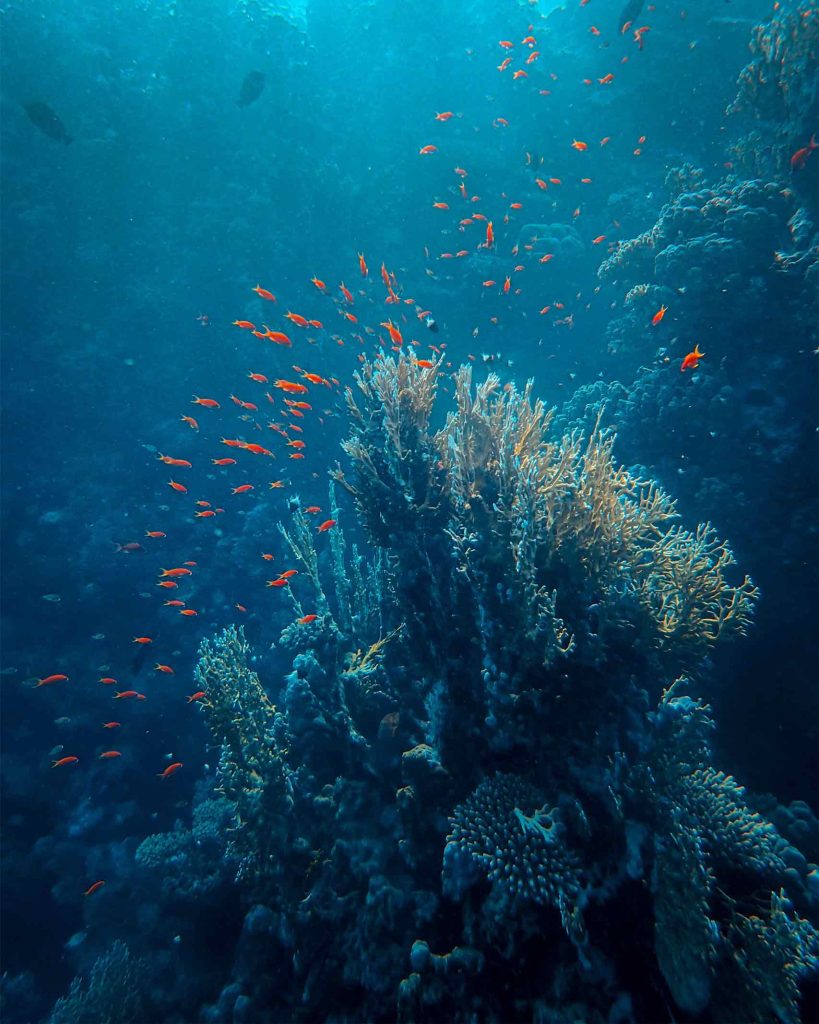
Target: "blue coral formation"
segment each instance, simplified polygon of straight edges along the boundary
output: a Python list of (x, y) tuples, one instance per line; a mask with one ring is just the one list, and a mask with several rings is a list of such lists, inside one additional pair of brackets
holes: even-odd
[[(326, 628), (284, 629), (278, 649), (293, 662), (279, 683), (261, 681), (242, 631), (228, 630), (202, 645), (197, 677), (218, 756), (219, 813), (230, 813), (226, 850), (211, 845), (196, 856), (232, 859), (246, 914), (237, 967), (204, 1019), (248, 1019), (271, 1012), (292, 1021), (327, 1016), (331, 999), (343, 1017), (469, 1019), (471, 1006), (504, 1018), (512, 1011), (502, 979), (513, 963), (529, 980), (516, 998), (554, 1015), (582, 1002), (589, 1019), (657, 1012), (644, 992), (633, 995), (619, 987), (617, 934), (631, 900), (649, 901), (647, 920), (634, 932), (660, 988), (687, 1014), (718, 1013), (730, 978), (733, 1020), (762, 1003), (765, 978), (787, 956), (786, 980), (764, 988), (766, 1012), (792, 1011), (815, 959), (808, 863), (788, 879), (791, 846), (747, 800), (742, 786), (712, 764), (710, 708), (674, 683), (652, 712), (648, 694), (676, 668), (695, 673), (716, 645), (746, 632), (757, 595), (751, 580), (733, 576), (731, 551), (706, 524), (689, 531), (680, 525), (673, 501), (653, 481), (613, 460), (614, 436), (595, 422), (585, 439), (576, 432), (553, 439), (552, 415), (526, 390), (502, 389), (493, 375), (476, 387), (466, 369), (457, 375), (454, 405), (434, 432), (437, 371), (400, 356), (362, 365), (357, 395), (349, 394), (348, 466), (334, 473), (377, 554), (365, 562), (338, 531), (330, 558), (318, 558), (312, 532), (299, 514), (284, 529)], [(137, 854), (186, 856), (195, 827), (148, 840)], [(806, 917), (791, 911), (780, 891), (787, 881)], [(203, 879), (220, 876), (215, 865), (196, 867)], [(529, 971), (546, 957), (556, 972)], [(333, 499), (334, 516), (351, 515)], [(732, 954), (749, 947), (747, 964)]]

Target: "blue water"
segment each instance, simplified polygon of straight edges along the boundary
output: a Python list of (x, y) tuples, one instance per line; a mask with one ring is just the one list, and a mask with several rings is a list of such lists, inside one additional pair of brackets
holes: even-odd
[[(819, 331), (819, 105), (819, 11), (808, 0), (526, 4), (508, 0), (266, 3), (259, 0), (112, 3), (2, 2), (2, 577), (3, 1013), (5, 1021), (720, 1021), (818, 1019), (815, 931), (819, 916), (816, 359)], [(371, 499), (387, 520), (380, 533), (342, 487), (332, 516), (327, 474), (339, 463), (354, 482), (345, 392), (367, 359), (402, 349), (440, 381), (431, 430), (453, 409), (451, 374), (466, 363), (480, 382), (490, 371), (556, 409), (550, 439), (600, 426), (615, 431), (614, 459), (669, 492), (687, 529), (709, 521), (736, 557), (732, 586), (748, 574), (760, 591), (747, 633), (662, 669), (626, 629), (605, 662), (538, 670), (535, 692), (561, 694), (553, 707), (516, 692), (482, 718), (492, 643), (515, 672), (524, 656), (516, 609), (476, 597), (487, 579), (514, 594), (519, 572), (503, 561), (442, 598), (452, 546), (444, 523), (399, 488)], [(662, 814), (634, 780), (649, 768), (656, 794), (660, 694), (681, 673), (710, 709), (708, 762), (746, 788), (744, 803), (778, 831), (778, 867), (745, 869), (729, 841), (698, 833), (699, 855), (720, 884), (705, 897), (711, 953), (697, 961), (691, 930), (654, 928), (667, 880)], [(250, 884), (225, 843), (236, 823), (234, 804), (213, 805), (221, 747), (193, 677), (199, 643), (233, 623), (244, 627), (251, 665), (281, 717), (263, 745), (281, 756), (295, 801), (276, 847), (276, 885)], [(496, 771), (521, 776), (561, 812), (560, 837), (582, 877), (584, 939), (563, 924), (555, 900), (513, 897), (474, 866), (452, 868), (452, 821)], [(334, 536), (369, 559), (382, 548), (393, 567), (365, 630), (333, 628), (278, 528), (305, 507), (323, 579), (331, 579)], [(335, 707), (347, 655), (397, 629), (377, 676)], [(793, 903), (788, 948), (736, 928), (782, 889)], [(595, 583), (574, 596), (567, 577), (537, 565), (566, 619), (606, 602)], [(157, 589), (159, 571), (195, 562), (176, 588)], [(160, 833), (176, 835), (149, 865), (139, 844)], [(490, 565), (499, 533), (470, 526)], [(293, 346), (276, 345), (233, 322), (287, 333)], [(433, 750), (420, 777), (405, 756), (420, 743)], [(76, 976), (98, 997), (62, 1002)], [(734, 963), (761, 956), (759, 988)], [(226, 447), (221, 438), (259, 444), (277, 457)], [(481, 473), (475, 485), (490, 511), (497, 495)], [(209, 820), (207, 838), (189, 839), (194, 814)], [(264, 585), (289, 568), (301, 570), (283, 588)], [(284, 318), (289, 310), (321, 323), (304, 328)], [(244, 829), (273, 833), (260, 811)], [(669, 932), (683, 968), (668, 966)], [(696, 902), (681, 881), (677, 903)], [(700, 364), (680, 369), (698, 344)], [(682, 801), (676, 816), (695, 834)]]

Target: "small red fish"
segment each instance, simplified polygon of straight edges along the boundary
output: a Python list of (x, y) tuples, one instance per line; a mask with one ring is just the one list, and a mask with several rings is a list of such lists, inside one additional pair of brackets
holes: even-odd
[(579, 151), (583, 151), (587, 150), (588, 146), (586, 142), (575, 140), (573, 140), (571, 144), (572, 148), (574, 148)]
[(206, 696), (206, 691), (198, 691), (193, 694), (187, 697), (187, 702), (190, 703), (200, 700)]
[(160, 574), (161, 577), (178, 577), (191, 575), (191, 571), (183, 567), (178, 567), (176, 568), (168, 569), (162, 568)]
[(220, 404), (216, 401), (212, 399), (194, 396), (191, 404), (197, 404), (206, 408), (220, 408)]
[(144, 645), (149, 644), (153, 642), (152, 638), (145, 636), (140, 637), (135, 637), (132, 642), (137, 644)]
[(808, 145), (800, 148), (794, 152), (790, 159), (790, 163), (792, 170), (799, 170), (803, 169), (811, 152), (819, 147), (814, 133), (809, 141)]
[(437, 147), (433, 145), (427, 145), (422, 147), (419, 151), (419, 155), (426, 155), (431, 154), (437, 152)]
[(680, 368), (681, 372), (683, 372), (688, 369), (694, 370), (698, 368), (699, 360), (704, 357), (704, 353), (700, 352), (697, 344), (692, 352), (689, 352), (682, 361)]
[(107, 685), (116, 685), (118, 681), (113, 677), (101, 677), (99, 680), (100, 683)]
[(154, 539), (165, 538), (167, 534), (162, 531), (147, 531), (145, 535), (146, 537)]
[(336, 525), (336, 520), (332, 519), (328, 519), (322, 523), (317, 527), (317, 531), (322, 533), (326, 532)]
[(168, 485), (173, 489), (178, 492), (183, 493), (187, 493), (187, 488), (182, 484), (171, 479), (168, 481)]
[(106, 884), (104, 880), (99, 880), (92, 884), (87, 890), (82, 893), (84, 897), (90, 896), (101, 888)]
[(259, 297), (267, 300), (275, 302), (276, 300), (275, 296), (268, 290), (261, 287), (258, 285), (252, 289)]
[(176, 762), (169, 765), (160, 773), (156, 776), (164, 779), (169, 778), (183, 766), (183, 762)]
[(302, 625), (311, 623), (315, 621), (319, 617), (315, 614), (308, 614), (298, 619), (297, 623)]
[(128, 699), (137, 698), (140, 696), (138, 691), (132, 690), (127, 690), (119, 692), (121, 691), (116, 692), (113, 699)]
[(76, 763), (79, 761), (78, 756), (70, 755), (59, 759), (53, 762), (51, 768), (61, 767)]
[(660, 323), (663, 319), (667, 311), (667, 307), (665, 305), (661, 305), (660, 309), (654, 314), (651, 320), (651, 325), (656, 325)]
[(167, 674), (175, 674), (173, 668), (165, 664), (158, 663), (154, 666), (154, 670)]
[(244, 484), (232, 489), (231, 494), (240, 494), (248, 492), (254, 489), (253, 485), (249, 484)]
[(122, 756), (121, 752), (113, 750), (103, 752), (99, 755), (99, 759), (112, 759), (117, 758)]
[(121, 723), (116, 721), (110, 721), (112, 722), (103, 723), (103, 728), (107, 729), (111, 729), (116, 728), (121, 726)]
[(42, 686), (49, 685), (68, 680), (69, 676), (59, 673), (57, 674), (53, 674), (39, 679), (35, 686), (35, 688)]

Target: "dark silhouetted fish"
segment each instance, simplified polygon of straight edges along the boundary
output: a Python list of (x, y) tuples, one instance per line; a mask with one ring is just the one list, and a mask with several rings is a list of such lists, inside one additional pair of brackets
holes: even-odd
[(640, 15), (644, 5), (644, 0), (628, 0), (619, 17), (618, 24), (618, 29), (621, 33), (625, 31), (624, 26), (627, 26), (634, 22), (636, 18)]
[(73, 140), (68, 134), (63, 123), (56, 113), (46, 104), (40, 102), (23, 105), (25, 110), (34, 125), (47, 136), (59, 142), (70, 144)]
[(249, 105), (259, 98), (264, 89), (266, 79), (264, 73), (257, 71), (251, 71), (247, 75), (242, 83), (237, 103), (241, 108)]

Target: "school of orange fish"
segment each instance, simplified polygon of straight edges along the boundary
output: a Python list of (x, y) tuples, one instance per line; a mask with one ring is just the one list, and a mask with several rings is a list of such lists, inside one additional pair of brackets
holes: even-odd
[[(192, 520), (216, 520), (229, 515), (230, 501), (254, 500), (251, 493), (264, 488), (263, 471), (281, 454), (292, 460), (305, 460), (309, 451), (302, 424), (315, 417), (321, 426), (334, 410), (314, 408), (340, 387), (340, 380), (289, 362), (289, 366), (282, 377), (248, 368), (246, 395), (192, 396), (198, 416), (183, 412), (179, 421), (211, 445), (210, 464), (223, 472), (226, 483), (224, 508), (215, 498), (195, 498), (190, 510)], [(325, 308), (349, 333), (348, 338), (327, 328), (321, 319), (288, 310), (281, 317), (289, 323), (269, 327), (279, 305), (275, 293), (258, 283), (252, 290), (260, 303), (258, 322), (236, 319), (232, 326), (258, 341), (252, 362), (257, 366), (274, 352), (280, 364), (283, 350), (303, 348), (306, 354), (317, 345), (316, 331), (341, 346), (355, 342), (359, 360), (364, 361), (363, 346), (375, 344), (375, 359), (389, 351), (412, 350), (415, 364), (434, 375), (453, 365), (446, 359), (446, 343), (424, 345), (411, 334), (434, 323), (431, 312), (409, 296), (395, 274), (381, 262), (379, 278), (372, 276), (363, 252), (349, 270), (359, 278), (354, 290), (341, 281), (331, 286), (315, 275), (310, 280)], [(512, 261), (521, 257), (518, 244), (509, 246), (504, 236), (527, 200), (551, 189), (559, 189), (570, 174), (581, 188), (592, 184), (593, 152), (609, 145), (608, 135), (591, 144), (579, 139), (566, 139), (566, 158), (578, 161), (553, 175), (542, 168), (543, 159), (524, 154), (531, 176), (532, 196), (511, 199), (503, 191), (491, 204), (493, 212), (484, 213), (477, 207), (483, 200), (468, 189), (469, 170), (459, 165), (443, 174), (440, 188), (448, 199), (433, 198), (432, 207), (455, 218), (452, 226), (465, 240), (462, 248), (433, 255), (425, 248), (427, 262), (462, 259), (481, 249), (498, 257), (508, 252), (510, 266), (501, 283), (491, 278), (478, 283), (479, 294), (494, 291), (509, 301), (523, 301), (524, 288), (512, 285), (529, 267)], [(497, 41), (503, 56), (496, 70), (517, 80), (529, 80), (542, 56), (531, 28), (517, 45), (509, 38)], [(175, 567), (158, 567), (156, 584), (165, 598), (162, 607), (187, 619), (200, 615), (182, 596), (173, 596), (198, 569), (195, 560), (185, 560)], [(190, 501), (183, 471), (194, 469), (190, 460), (159, 453), (158, 460), (174, 473), (166, 485), (183, 500)], [(121, 688), (114, 676), (103, 676), (98, 680), (116, 702), (146, 701), (146, 695), (134, 689)], [(305, 505), (303, 513), (317, 517), (316, 536), (328, 533), (337, 525), (333, 518), (322, 519), (320, 505)], [(814, 136), (790, 158), (793, 171), (801, 171), (817, 146)], [(299, 571), (289, 566), (265, 582), (268, 588), (286, 589)], [(650, 25), (634, 27), (628, 22), (621, 27), (621, 36), (628, 33), (642, 52)], [(423, 144), (417, 154), (439, 159), (448, 146), (444, 133), (438, 143)], [(616, 245), (607, 232), (620, 226), (614, 221), (600, 233), (587, 235), (589, 246)], [(681, 360), (680, 371), (696, 370), (703, 355), (698, 345)], [(57, 687), (70, 681), (65, 673), (53, 673), (36, 680), (36, 687)], [(615, 74), (608, 70), (598, 77), (582, 79), (585, 86), (608, 88), (615, 82)], [(168, 538), (165, 531), (147, 528), (143, 540), (164, 547)], [(52, 768), (66, 768), (80, 763), (78, 755), (68, 754), (53, 761)], [(185, 766), (175, 760), (156, 775), (165, 782)], [(557, 76), (550, 72), (536, 87), (539, 95), (548, 95)], [(433, 122), (444, 126), (459, 115), (449, 109), (432, 115)], [(221, 429), (267, 439), (265, 444), (239, 437), (217, 437)], [(664, 304), (650, 317), (650, 326), (659, 328), (669, 310)], [(241, 425), (234, 430), (224, 425), (231, 406), (236, 407)], [(537, 310), (541, 315), (564, 310), (565, 303), (555, 300)], [(206, 691), (184, 695), (188, 704), (207, 704)], [(123, 554), (145, 549), (139, 541), (116, 546)], [(269, 489), (283, 489), (291, 483), (283, 477), (265, 481)], [(118, 749), (99, 752), (97, 759), (114, 761), (123, 755)], [(154, 671), (173, 677), (173, 666), (157, 660)], [(87, 897), (99, 891), (106, 883), (98, 879), (82, 893)], [(632, 154), (639, 158), (647, 138), (635, 138)], [(154, 637), (143, 635), (133, 637), (134, 645), (153, 645)], [(295, 619), (305, 627), (318, 620), (314, 612)], [(110, 731), (122, 728), (122, 721), (102, 721), (101, 728)], [(546, 252), (536, 263), (545, 269), (556, 255)], [(509, 120), (499, 116), (492, 121), (495, 128), (508, 128)], [(273, 552), (259, 551), (260, 559), (271, 563), (276, 557)], [(529, 254), (538, 242), (535, 236), (521, 246)], [(247, 614), (248, 605), (236, 603), (235, 611)], [(596, 37), (601, 31), (592, 23), (587, 30)], [(230, 456), (221, 455), (217, 445), (232, 451)], [(554, 325), (571, 324), (572, 314)], [(498, 324), (499, 314), (492, 314), (488, 322)], [(383, 306), (391, 307), (390, 316), (380, 312)], [(572, 218), (579, 218), (581, 211), (577, 205)], [(208, 316), (197, 318), (206, 326)]]

